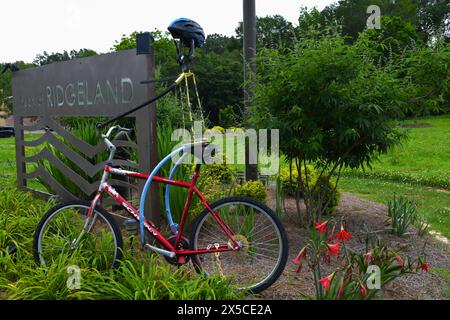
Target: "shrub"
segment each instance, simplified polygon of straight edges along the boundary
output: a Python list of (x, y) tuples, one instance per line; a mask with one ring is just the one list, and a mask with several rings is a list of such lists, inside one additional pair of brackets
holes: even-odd
[(266, 203), (267, 199), (267, 190), (263, 183), (259, 181), (248, 181), (241, 185), (237, 185), (233, 193), (236, 196), (240, 196), (253, 198), (263, 203)]
[[(326, 175), (322, 175), (319, 180), (316, 178), (314, 178), (314, 182), (316, 186), (313, 190), (312, 205), (314, 207), (319, 207), (319, 201), (322, 202), (321, 206), (323, 209), (323, 213), (329, 214), (334, 213), (334, 209), (338, 206), (340, 199), (341, 194), (337, 188), (335, 179), (331, 179)], [(325, 190), (322, 194), (321, 190)]]
[(199, 181), (199, 185), (204, 186), (206, 189), (208, 186), (223, 185), (230, 184), (235, 180), (235, 175), (233, 171), (230, 166), (224, 163), (222, 164), (217, 164), (213, 163), (213, 164), (204, 165), (201, 171), (201, 175)]
[[(307, 165), (308, 185), (312, 193), (311, 198), (311, 205), (315, 207), (319, 206), (319, 199), (323, 208), (323, 213), (329, 214), (333, 213), (335, 208), (339, 203), (340, 197), (340, 193), (337, 188), (335, 180), (330, 179), (328, 175), (324, 174), (323, 173), (318, 182), (318, 174), (312, 165)], [(296, 168), (292, 168), (292, 178), (289, 167), (285, 167), (280, 172), (280, 179), (281, 187), (284, 193), (294, 197), (298, 195), (303, 198), (305, 191), (297, 181), (298, 177), (298, 172)], [(306, 181), (306, 175), (302, 171), (302, 177), (303, 181)], [(326, 183), (327, 187), (325, 188)]]
[[(285, 194), (287, 194), (291, 196), (295, 196), (299, 195), (302, 197), (304, 196), (299, 185), (297, 181), (298, 179), (298, 173), (297, 169), (293, 167), (291, 171), (289, 167), (285, 167), (280, 170), (280, 178), (281, 188)], [(307, 168), (308, 181), (312, 181), (309, 179), (314, 179), (316, 174), (313, 166), (308, 165)], [(302, 178), (305, 182), (306, 178), (305, 172), (302, 172)]]
[[(198, 189), (202, 192), (208, 202), (212, 203), (224, 197), (231, 195), (232, 189), (232, 185), (235, 180), (235, 175), (230, 166), (225, 164), (211, 164), (202, 166), (201, 174), (198, 180), (197, 185)], [(191, 208), (189, 212), (190, 219), (194, 218), (204, 210), (204, 207), (201, 201), (197, 197), (193, 197), (191, 204)]]
[(226, 132), (224, 128), (220, 126), (215, 126), (211, 129), (214, 130), (221, 132), (219, 133), (225, 134), (225, 132)]

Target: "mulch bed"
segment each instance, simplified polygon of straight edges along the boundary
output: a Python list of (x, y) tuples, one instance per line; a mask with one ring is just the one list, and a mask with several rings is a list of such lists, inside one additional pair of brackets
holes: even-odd
[[(289, 238), (289, 257), (287, 266), (283, 274), (275, 284), (260, 295), (264, 299), (303, 299), (307, 296), (314, 296), (313, 280), (309, 269), (306, 265), (300, 274), (295, 273), (296, 266), (291, 262), (306, 242), (307, 236), (307, 231), (299, 226), (296, 216), (295, 200), (291, 199), (286, 199), (286, 216), (282, 219)], [(348, 230), (352, 232), (352, 238), (347, 247), (359, 252), (365, 252), (367, 235), (364, 230), (374, 231), (386, 229), (390, 226), (386, 223), (387, 217), (387, 210), (386, 206), (360, 199), (352, 195), (344, 193), (341, 198), (341, 202), (333, 218), (337, 221), (344, 217)], [(382, 299), (408, 300), (429, 299), (446, 299), (442, 293), (449, 288), (448, 280), (432, 272), (428, 273), (420, 271), (420, 273), (403, 276), (386, 285), (384, 289), (379, 292), (377, 298)], [(430, 236), (421, 237), (417, 235), (417, 231), (412, 227), (404, 237), (398, 237), (386, 231), (378, 235), (388, 247), (392, 248), (402, 256), (409, 256), (416, 260), (426, 241), (426, 260), (435, 268), (450, 269), (450, 246)], [(332, 263), (324, 268), (323, 274), (329, 274), (334, 268)], [(272, 208), (274, 199), (270, 199), (269, 203)]]

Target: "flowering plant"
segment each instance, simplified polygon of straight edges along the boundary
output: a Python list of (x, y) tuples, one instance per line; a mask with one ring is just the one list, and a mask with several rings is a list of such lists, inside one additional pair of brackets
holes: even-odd
[[(350, 249), (347, 244), (351, 239), (352, 233), (347, 231), (344, 220), (340, 222), (339, 231), (335, 232), (336, 226), (335, 222), (329, 233), (331, 221), (320, 221), (315, 223), (315, 227), (310, 232), (308, 241), (293, 261), (297, 266), (297, 273), (303, 269), (303, 265), (307, 264), (313, 275), (316, 299), (347, 300), (355, 300), (372, 299), (383, 286), (400, 276), (420, 270), (428, 271), (431, 267), (422, 256), (417, 262), (413, 263), (410, 258), (404, 258), (377, 240), (367, 252), (359, 253)], [(336, 259), (337, 265), (333, 271), (327, 275), (323, 275), (324, 264), (329, 264)]]

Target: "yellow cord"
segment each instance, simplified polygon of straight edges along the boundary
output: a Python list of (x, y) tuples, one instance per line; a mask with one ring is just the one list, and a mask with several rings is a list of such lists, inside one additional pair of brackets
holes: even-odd
[[(188, 107), (189, 112), (189, 116), (191, 124), (191, 129), (194, 136), (195, 136), (194, 122), (193, 117), (193, 112), (192, 105), (190, 99), (189, 87), (189, 83), (188, 79), (192, 77), (193, 81), (198, 107), (203, 125), (205, 121), (201, 102), (198, 90), (195, 74), (190, 71), (187, 72), (183, 72), (175, 81), (175, 85), (180, 85), (184, 81), (186, 92), (186, 99)], [(185, 129), (184, 103), (182, 101), (181, 107), (183, 126)], [(182, 95), (182, 91), (180, 86), (180, 95)], [(182, 100), (184, 98), (180, 97)]]

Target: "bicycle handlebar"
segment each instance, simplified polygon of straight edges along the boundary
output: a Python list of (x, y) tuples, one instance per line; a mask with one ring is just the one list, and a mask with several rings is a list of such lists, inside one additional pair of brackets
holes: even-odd
[(105, 139), (109, 139), (114, 130), (116, 130), (117, 129), (119, 133), (122, 132), (130, 133), (134, 130), (133, 129), (125, 128), (118, 125), (110, 127), (106, 134), (102, 134), (102, 138)]

